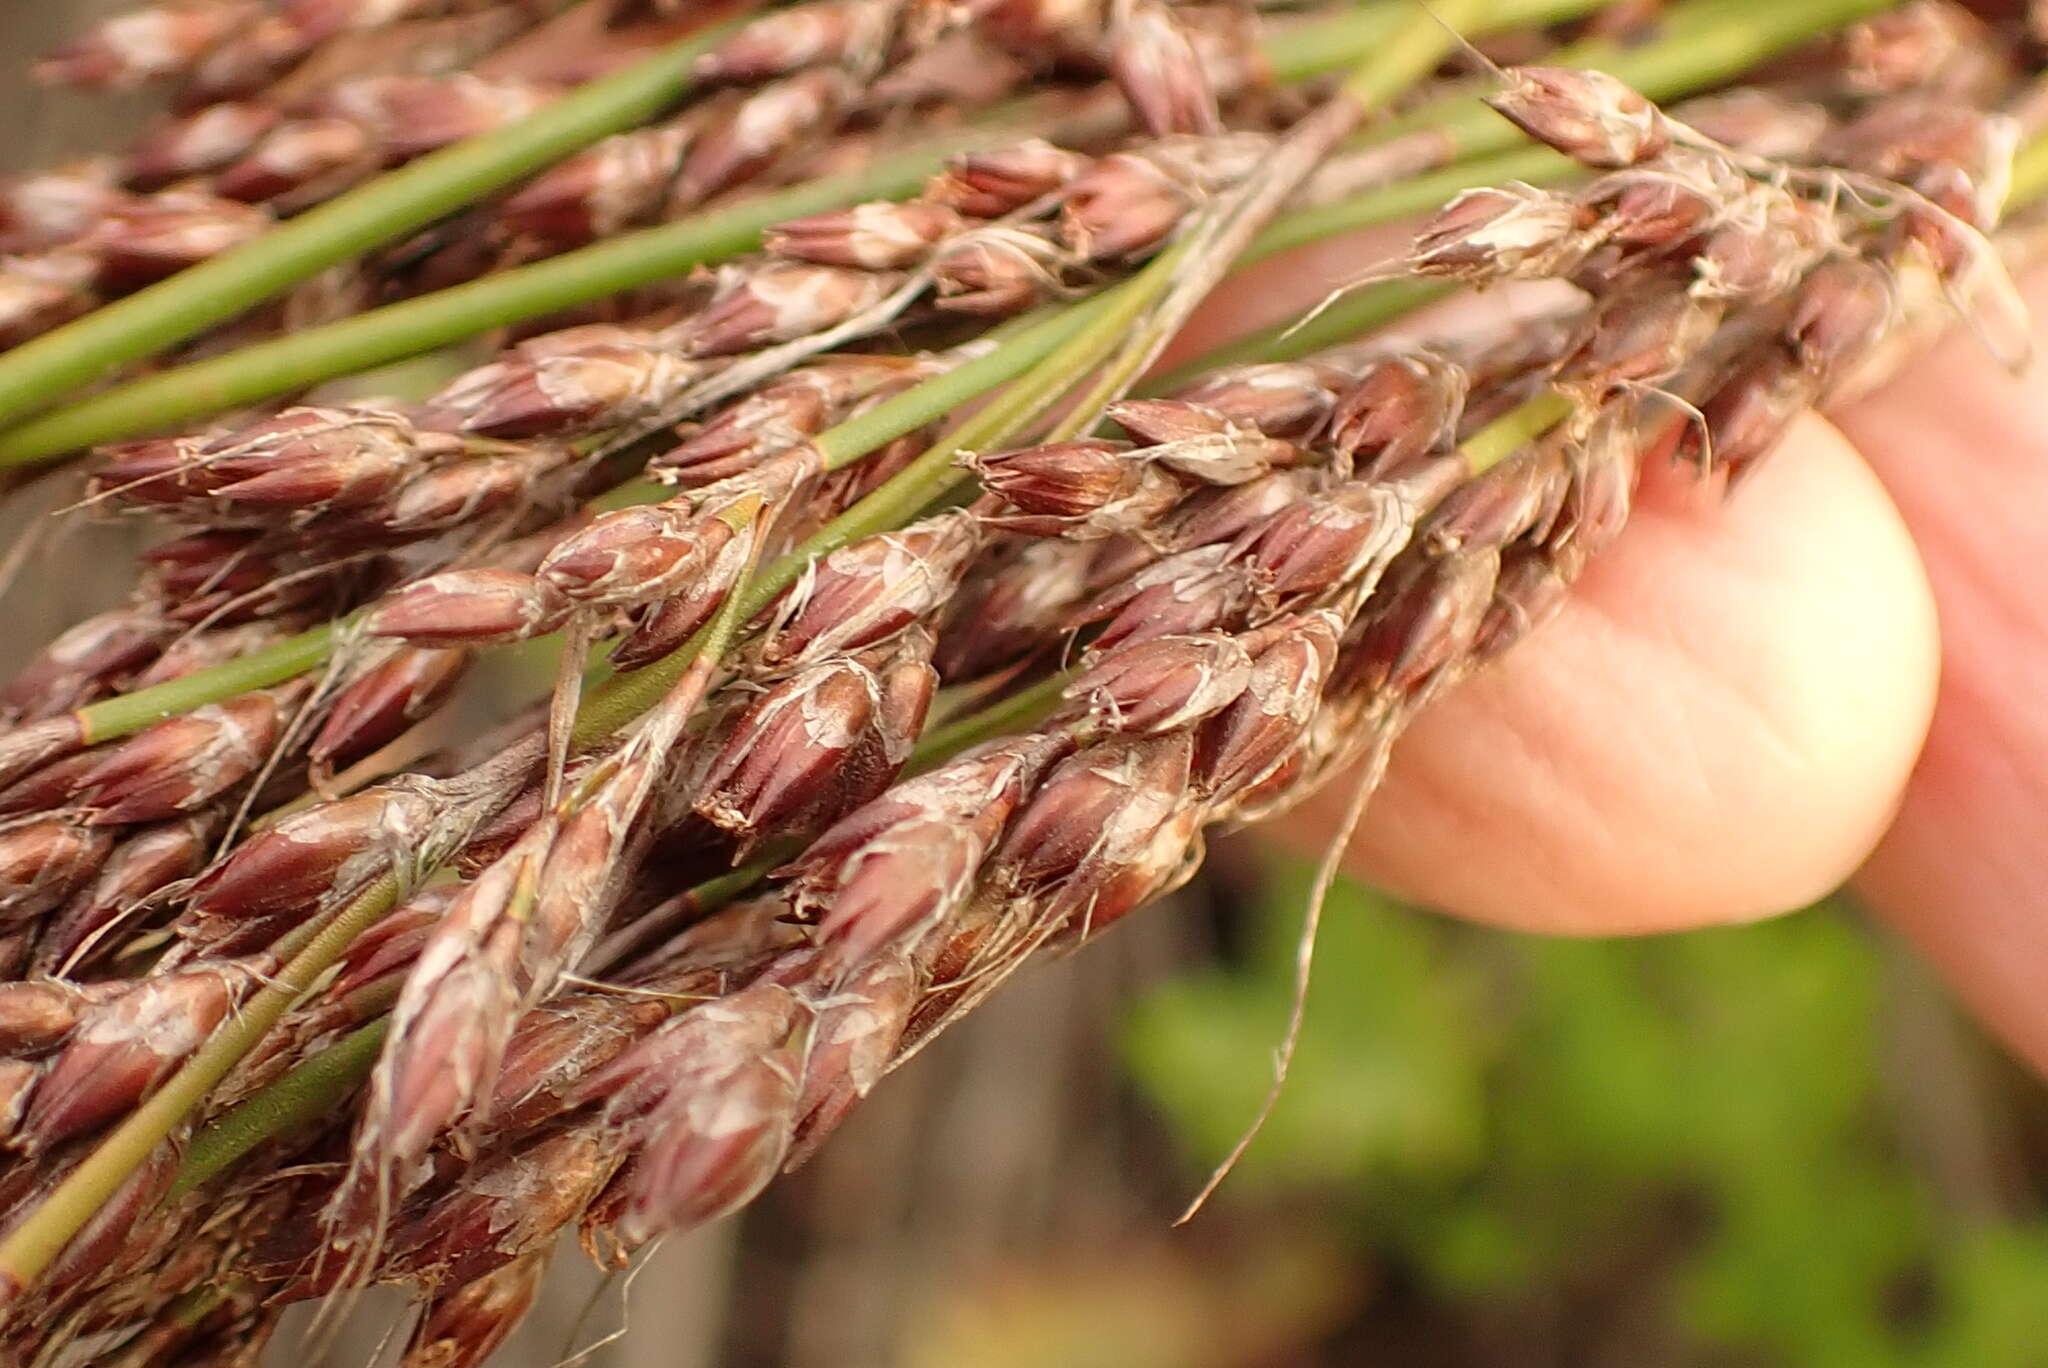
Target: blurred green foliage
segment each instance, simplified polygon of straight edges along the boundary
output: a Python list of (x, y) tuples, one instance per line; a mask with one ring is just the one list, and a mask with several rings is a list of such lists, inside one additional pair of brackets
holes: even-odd
[[(1555, 941), (1465, 928), (1402, 907), (1355, 885), (1338, 889), (1325, 916), (1306, 1029), (1284, 1098), (1222, 1200), (1314, 1198), (1360, 1247), (1418, 1272), (1432, 1295), (1455, 1305), (1510, 1305), (1597, 1280), (1638, 1285), (1668, 1338), (1754, 1362), (1870, 1368), (2029, 1368), (2048, 1363), (2048, 1221), (2036, 1213), (1962, 1220), (1901, 1154), (1898, 1101), (1883, 1072), (1887, 978), (1882, 946), (1848, 914), (1827, 906), (1761, 925), (1634, 941)], [(1292, 869), (1277, 879), (1248, 964), (1184, 979), (1154, 991), (1134, 1009), (1124, 1045), (1135, 1079), (1168, 1118), (1195, 1168), (1225, 1153), (1258, 1107), (1285, 1018), (1306, 879)]]

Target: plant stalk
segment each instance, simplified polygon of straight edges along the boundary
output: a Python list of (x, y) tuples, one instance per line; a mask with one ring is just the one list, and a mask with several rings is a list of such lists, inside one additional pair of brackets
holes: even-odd
[[(40, 464), (95, 445), (162, 430), (410, 356), (484, 332), (579, 305), (754, 250), (767, 225), (871, 199), (899, 198), (913, 193), (947, 156), (998, 136), (988, 131), (938, 141), (891, 156), (872, 167), (747, 200), (683, 222), (634, 232), (577, 251), (117, 385), (103, 393), (0, 433), (0, 469)], [(1269, 68), (1280, 83), (1302, 82), (1396, 49), (1416, 11), (1410, 0), (1386, 0), (1334, 16), (1282, 27), (1266, 41)], [(1594, 11), (1607, 0), (1497, 0), (1466, 27), (1474, 33), (1554, 22)]]
[(1486, 425), (1459, 444), (1457, 449), (1472, 477), (1482, 474), (1572, 416), (1575, 409), (1573, 401), (1557, 388), (1547, 388)]
[(889, 157), (863, 170), (750, 198), (684, 222), (625, 234), (603, 243), (128, 382), (84, 402), (57, 410), (0, 435), (0, 469), (38, 464), (95, 445), (157, 431), (388, 363), (506, 326), (626, 291), (758, 248), (763, 230), (777, 222), (870, 199), (897, 198), (915, 191), (952, 154), (986, 140), (961, 137), (930, 144)]
[(583, 88), (518, 123), (421, 158), (273, 229), (258, 239), (107, 306), (0, 356), (0, 424), (12, 423), (125, 364), (156, 354), (330, 267), (439, 219), (608, 135), (642, 124), (669, 107), (693, 87), (696, 62), (735, 27), (731, 22), (711, 26)]
[[(1013, 385), (1017, 403), (1050, 401), (1039, 391), (1064, 389), (1065, 380), (1047, 360), (1125, 286), (1115, 286), (1089, 299), (1012, 327), (1001, 347), (932, 378), (823, 433), (817, 441), (829, 469), (838, 469), (1037, 368), (1037, 400)], [(89, 743), (116, 738), (173, 715), (286, 680), (322, 662), (331, 651), (344, 622), (323, 625), (230, 662), (77, 710)], [(1543, 174), (1546, 163), (1525, 147), (1507, 157), (1472, 163), (1277, 218), (1254, 239), (1238, 262), (1243, 265), (1344, 232), (1388, 222), (1437, 206), (1456, 192), (1515, 171)], [(1419, 283), (1399, 280), (1333, 304), (1324, 317), (1292, 336), (1273, 339), (1270, 360), (1303, 354), (1387, 320), (1437, 295)], [(950, 464), (952, 454), (991, 442), (991, 428), (955, 433), (958, 444), (933, 461)], [(1205, 363), (1248, 354), (1265, 334), (1255, 334), (1204, 359)], [(981, 410), (990, 414), (1009, 400), (1007, 395)], [(579, 728), (579, 745), (609, 733), (587, 735)], [(629, 680), (661, 667), (657, 664), (619, 679)]]
[(122, 1121), (0, 1243), (0, 1306), (34, 1283), (92, 1217), (279, 1020), (287, 1009), (343, 954), (352, 941), (396, 904), (399, 879), (386, 873), (348, 903), (315, 938), (218, 1028), (181, 1068)]
[(329, 1114), (333, 1106), (368, 1075), (381, 1049), (390, 1025), (388, 1015), (368, 1023), (304, 1060), (275, 1082), (268, 1085), (209, 1123), (195, 1136), (167, 1200), (173, 1201), (216, 1177), (266, 1141), (303, 1128)]

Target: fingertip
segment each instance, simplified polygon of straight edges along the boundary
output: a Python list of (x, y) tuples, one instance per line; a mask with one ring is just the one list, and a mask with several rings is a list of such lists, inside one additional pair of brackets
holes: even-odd
[(1837, 886), (1879, 839), (1904, 785), (1933, 710), (1938, 657), (1932, 601), (1913, 546), (1887, 496), (1845, 438), (1814, 418), (1725, 506), (1681, 471), (1649, 474), (1627, 535), (1592, 568), (1561, 615), (1494, 667), (1430, 708), (1406, 737), (1350, 857), (1355, 870), (1416, 900), (1501, 925), (1578, 935), (1646, 932), (1753, 918), (1799, 906)]

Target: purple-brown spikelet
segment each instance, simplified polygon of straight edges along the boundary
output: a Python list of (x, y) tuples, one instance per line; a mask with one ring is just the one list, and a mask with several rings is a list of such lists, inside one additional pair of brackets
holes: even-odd
[(13, 820), (0, 829), (0, 922), (20, 922), (38, 918), (62, 905), (73, 894), (84, 887), (113, 848), (114, 833), (75, 812)]
[(876, 645), (928, 615), (947, 599), (983, 537), (979, 520), (965, 510), (939, 514), (894, 533), (878, 534), (835, 552), (818, 562), (809, 577), (795, 588), (758, 652), (761, 663), (770, 668), (783, 669)]
[(191, 892), (191, 906), (212, 917), (250, 918), (311, 907), (332, 892), (347, 893), (386, 869), (402, 865), (408, 854), (424, 845), (443, 807), (428, 785), (400, 780), (384, 784), (355, 795), (325, 802), (287, 817), (249, 838), (227, 859), (198, 880)]
[(200, 0), (196, 3), (152, 5), (116, 16), (37, 64), (37, 77), (50, 83), (95, 88), (122, 88), (185, 71), (260, 12), (255, 0)]
[(858, 963), (888, 943), (905, 943), (958, 911), (972, 891), (978, 871), (1022, 797), (1066, 743), (1033, 738), (1020, 742), (997, 742), (971, 752), (926, 775), (907, 780), (845, 818), (819, 838), (787, 872), (795, 875), (796, 907), (819, 916), (820, 933), (846, 963)]
[(472, 1368), (485, 1362), (508, 1338), (537, 1297), (548, 1264), (544, 1252), (522, 1255), (498, 1268), (437, 1294), (422, 1318), (402, 1359), (401, 1368)]
[(693, 206), (749, 177), (794, 143), (823, 130), (855, 97), (857, 85), (847, 73), (832, 68), (801, 72), (735, 101), (726, 117), (707, 129), (685, 154), (670, 196), (671, 207)]
[(557, 592), (583, 604), (647, 603), (671, 597), (704, 578), (741, 534), (720, 518), (700, 516), (694, 501), (688, 499), (607, 513), (556, 547), (541, 564), (538, 576)]
[(1086, 714), (1114, 730), (1137, 734), (1180, 730), (1226, 707), (1242, 693), (1249, 681), (1252, 661), (1241, 644), (1230, 635), (1213, 633), (1187, 636), (1167, 636), (1101, 653), (1066, 692)]
[(149, 663), (175, 633), (175, 627), (159, 613), (147, 608), (120, 608), (98, 614), (67, 630), (15, 674), (0, 694), (0, 714), (12, 722), (31, 722), (67, 711), (109, 691), (127, 675)]
[(130, 146), (125, 157), (125, 182), (132, 190), (155, 190), (173, 182), (219, 170), (246, 154), (280, 120), (277, 110), (262, 103), (245, 101), (222, 101), (159, 125)]
[(121, 992), (119, 984), (86, 985), (58, 979), (11, 982), (0, 986), (0, 1051), (11, 1057), (32, 1057), (47, 1053), (62, 1044), (82, 1022), (92, 1007)]
[(102, 825), (157, 821), (196, 809), (241, 783), (262, 765), (282, 733), (298, 689), (260, 691), (165, 720), (122, 743), (81, 776), (78, 784), (92, 822)]
[(701, 780), (695, 810), (715, 825), (739, 836), (742, 855), (770, 838), (821, 827), (881, 791), (905, 761), (923, 725), (938, 678), (928, 661), (934, 644), (930, 633), (913, 628), (868, 657), (837, 657), (803, 669), (769, 688), (734, 724)]
[(217, 822), (210, 813), (146, 826), (123, 834), (102, 862), (92, 882), (81, 889), (49, 917), (36, 942), (31, 969), (41, 974), (60, 974), (100, 945), (101, 938), (125, 919), (161, 900), (169, 889), (196, 874), (205, 865)]
[(435, 1140), (488, 1099), (520, 1008), (521, 987), (516, 980), (526, 910), (535, 896), (538, 876), (553, 834), (552, 826), (538, 823), (530, 835), (480, 873), (461, 893), (423, 945), (394, 1009), (392, 1037), (370, 1085), (371, 1103), (361, 1126), (363, 1148), (353, 1175), (357, 1180), (333, 1209), (336, 1220), (350, 1223), (370, 1214), (418, 1182), (417, 1166)]
[(408, 648), (401, 649), (339, 690), (327, 708), (326, 719), (308, 747), (308, 758), (316, 765), (332, 769), (365, 757), (403, 733), (410, 725), (435, 712), (461, 680), (473, 658), (467, 651)]
[(518, 570), (452, 570), (409, 584), (373, 607), (364, 626), (371, 635), (395, 638), (419, 646), (460, 647), (522, 640), (557, 630), (569, 619), (573, 604), (552, 581)]
[(485, 1112), (492, 1130), (506, 1134), (529, 1131), (572, 1110), (582, 1081), (612, 1061), (673, 1014), (675, 1007), (664, 997), (596, 991), (572, 994), (538, 1007), (523, 1020), (507, 1046), (501, 1069)]
[(494, 362), (454, 381), (429, 403), (430, 409), (451, 414), (464, 430), (505, 439), (566, 435), (621, 426), (658, 411), (693, 375), (693, 367), (656, 339), (625, 328), (595, 325), (526, 342), (510, 359)]
[(1641, 164), (1671, 145), (1673, 134), (1668, 120), (1650, 101), (1618, 80), (1596, 70), (1519, 65), (1506, 71), (1502, 90), (1486, 99), (1489, 105), (1537, 139), (1590, 167), (1615, 168)]
[(111, 158), (89, 158), (42, 171), (19, 174), (0, 181), (0, 249), (12, 253), (36, 252), (74, 240), (119, 200), (120, 192), (115, 183), (120, 168)]
[[(403, 1214), (391, 1232), (388, 1274), (408, 1280), (450, 1286), (469, 1283), (543, 1250), (595, 1200), (621, 1161), (616, 1137), (597, 1126), (562, 1128), (486, 1155), (459, 1177), (447, 1191)], [(316, 1284), (304, 1288), (300, 1295), (331, 1290)]]
[(602, 1100), (605, 1122), (628, 1135), (637, 1152), (615, 1182), (610, 1223), (624, 1245), (633, 1248), (660, 1234), (683, 1230), (717, 1219), (747, 1202), (781, 1169), (798, 1115), (804, 1051), (812, 1014), (787, 988), (764, 982), (688, 1012), (658, 1030), (588, 1082), (586, 1096)]
[(20, 1130), (22, 1147), (41, 1150), (119, 1117), (186, 1060), (253, 985), (263, 966), (223, 962), (197, 964), (152, 978), (86, 1011), (28, 1100)]

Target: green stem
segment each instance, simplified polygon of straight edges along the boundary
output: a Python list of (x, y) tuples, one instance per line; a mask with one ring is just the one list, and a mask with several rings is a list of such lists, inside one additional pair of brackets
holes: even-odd
[[(1103, 361), (1108, 361), (1092, 387), (1071, 403), (1066, 414), (1040, 440), (1061, 442), (1093, 425), (1101, 408), (1111, 400), (1130, 371), (1147, 363), (1144, 335), (1158, 319), (1146, 320), (1143, 315), (1171, 292), (1179, 265), (1191, 255), (1191, 239), (1178, 240), (1129, 283), (1131, 287), (1117, 309), (1096, 323), (1093, 337), (1079, 339), (1077, 352), (1013, 388), (969, 421), (925, 456), (940, 452), (950, 461), (961, 453), (999, 447)], [(934, 499), (965, 479), (960, 477), (933, 491)]]
[(952, 368), (822, 433), (816, 442), (829, 471), (842, 468), (894, 440), (940, 419), (954, 410), (1042, 364), (1096, 317), (1113, 291), (1108, 291), (1076, 305), (1051, 311), (1011, 335), (1005, 342), (986, 354)]
[(1279, 254), (1353, 231), (1435, 211), (1465, 189), (1517, 180), (1539, 185), (1563, 182), (1583, 173), (1573, 162), (1545, 147), (1523, 146), (1465, 161), (1386, 186), (1286, 214), (1260, 235), (1238, 262), (1243, 267)]
[(616, 294), (757, 248), (763, 229), (777, 222), (867, 199), (900, 197), (915, 191), (949, 154), (971, 144), (969, 139), (955, 138), (890, 157), (860, 172), (819, 180), (749, 199), (685, 222), (622, 235), (604, 243), (122, 384), (87, 401), (65, 407), (0, 435), (0, 469), (44, 462), (88, 447), (174, 426), (472, 337), (480, 333)]
[[(1589, 39), (1546, 57), (1548, 64), (1597, 67), (1658, 102), (1684, 96), (1733, 78), (1792, 46), (1891, 7), (1893, 0), (1797, 0), (1761, 8), (1754, 0), (1694, 0), (1671, 9), (1656, 40), (1628, 48), (1606, 39)], [(1490, 87), (1490, 82), (1451, 90), (1375, 128), (1365, 141), (1374, 146), (1425, 131), (1442, 140), (1447, 160), (1497, 153), (1527, 143), (1525, 135), (1478, 100)]]
[(339, 263), (452, 213), (612, 133), (641, 124), (675, 103), (693, 86), (696, 60), (731, 31), (722, 23), (663, 48), (647, 58), (584, 87), (515, 125), (436, 152), (293, 219), (252, 241), (95, 312), (0, 356), (0, 423), (13, 422), (129, 362), (148, 357)]
[(1461, 443), (1458, 448), (1472, 476), (1483, 473), (1570, 417), (1575, 409), (1574, 402), (1557, 389), (1546, 389), (1485, 426)]
[(1241, 364), (1290, 361), (1309, 356), (1360, 337), (1396, 319), (1453, 295), (1457, 285), (1434, 280), (1396, 279), (1347, 293), (1307, 320), (1288, 319), (1240, 336), (1147, 381), (1143, 393), (1170, 394), (1211, 371)]
[(330, 654), (342, 623), (331, 621), (246, 655), (163, 683), (86, 706), (76, 711), (85, 743), (94, 744), (130, 734), (166, 718), (251, 691), (281, 683), (321, 664)]
[[(1275, 80), (1288, 85), (1357, 66), (1381, 50), (1416, 11), (1415, 0), (1364, 4), (1349, 12), (1272, 25), (1262, 43), (1267, 65)], [(1605, 7), (1613, 0), (1494, 0), (1483, 15), (1457, 25), (1470, 35), (1541, 26), (1579, 18)]]
[[(1121, 286), (1010, 329), (1008, 338), (993, 351), (944, 372), (823, 433), (818, 441), (829, 468), (839, 468), (1017, 378), (1033, 372), (1033, 383), (1013, 386), (978, 415), (979, 425), (958, 430), (943, 451), (920, 458), (919, 468), (947, 467), (957, 452), (990, 442), (992, 433), (1015, 421), (1018, 413), (1061, 391), (1079, 371), (1046, 362), (1105, 309), (1135, 318), (1145, 302), (1139, 295), (1114, 303)], [(228, 663), (78, 710), (92, 742), (125, 735), (166, 717), (282, 681), (326, 659), (338, 626), (330, 623)], [(1518, 172), (1545, 176), (1546, 154), (1525, 147), (1502, 157), (1458, 167), (1281, 217), (1256, 238), (1240, 260), (1248, 264), (1338, 233), (1392, 221), (1439, 204), (1460, 190)], [(1357, 334), (1436, 297), (1434, 286), (1399, 280), (1338, 301), (1319, 319), (1286, 339), (1275, 328), (1236, 342), (1202, 359), (1203, 366), (1302, 355)], [(643, 697), (634, 681), (664, 667), (657, 664), (613, 680), (593, 692), (592, 701), (623, 689)], [(579, 722), (577, 744), (589, 744), (612, 730), (591, 731)], [(877, 504), (906, 517), (941, 491), (941, 485), (905, 510)], [(779, 563), (767, 570), (764, 584), (781, 571)]]
[(333, 1108), (369, 1074), (389, 1031), (389, 1017), (377, 1019), (317, 1052), (207, 1125), (194, 1138), (168, 1199), (173, 1201), (214, 1178), (266, 1141), (298, 1130), (332, 1114)]
[(1340, 93), (1362, 112), (1374, 112), (1430, 75), (1461, 40), (1460, 34), (1478, 31), (1481, 24), (1490, 21), (1497, 26), (1496, 0), (1438, 0), (1432, 5), (1415, 7), (1375, 50), (1358, 58), (1340, 84)]
[[(946, 156), (995, 136), (987, 133), (943, 140), (892, 156), (867, 169), (756, 197), (687, 221), (632, 233), (561, 256), (131, 381), (0, 434), (0, 469), (43, 463), (95, 445), (157, 431), (398, 360), (496, 328), (557, 312), (755, 249), (763, 229), (778, 221), (870, 199), (898, 198), (915, 192)], [(1276, 80), (1292, 83), (1344, 69), (1382, 50), (1415, 14), (1411, 0), (1389, 1), (1285, 27), (1268, 39), (1268, 61)], [(1474, 32), (1551, 22), (1591, 12), (1607, 0), (1499, 0), (1469, 28)]]
[(1077, 671), (1059, 672), (986, 707), (931, 730), (920, 739), (905, 769), (912, 773), (936, 767), (974, 745), (1037, 723), (1054, 710)]
[(78, 1232), (282, 1016), (344, 952), (351, 942), (396, 904), (399, 881), (387, 873), (355, 897), (317, 936), (229, 1018), (167, 1082), (129, 1114), (75, 1169), (0, 1242), (0, 1292), (30, 1287)]

